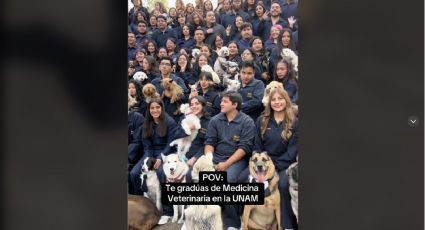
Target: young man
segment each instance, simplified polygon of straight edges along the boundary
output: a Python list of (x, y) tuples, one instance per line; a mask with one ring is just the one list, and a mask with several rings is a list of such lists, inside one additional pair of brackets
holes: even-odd
[(263, 41), (267, 41), (265, 40), (269, 39), (270, 33), (270, 28), (274, 25), (278, 24), (282, 26), (284, 28), (288, 28), (289, 26), (288, 22), (285, 20), (281, 18), (281, 6), (279, 2), (278, 1), (274, 1), (271, 5), (270, 19), (269, 17), (269, 19), (265, 21), (264, 26)]
[[(255, 125), (253, 120), (247, 115), (240, 111), (241, 110), (242, 98), (240, 94), (234, 91), (223, 92), (221, 103), (221, 112), (211, 119), (207, 129), (204, 154), (213, 154), (213, 161), (216, 165), (216, 171), (227, 171), (227, 182), (236, 184), (238, 175), (248, 166), (248, 157), (252, 151), (255, 132)], [(240, 228), (240, 214), (238, 205), (225, 205), (224, 210), (224, 223), (228, 230), (235, 230)]]
[(187, 95), (189, 94), (189, 91), (184, 82), (181, 78), (172, 74), (172, 69), (173, 63), (170, 57), (162, 57), (160, 61), (160, 66), (159, 68), (161, 73), (160, 77), (155, 77), (157, 78), (153, 79), (151, 83), (156, 87), (157, 91), (161, 96), (164, 90), (161, 84), (161, 80), (165, 78), (170, 78), (174, 80), (183, 90), (184, 94)]
[(158, 29), (153, 32), (152, 36), (152, 40), (156, 41), (157, 45), (158, 45), (158, 49), (162, 47), (166, 48), (166, 42), (169, 37), (172, 37), (176, 39), (176, 36), (173, 30), (169, 28), (168, 28), (167, 24), (166, 19), (163, 15), (160, 15), (156, 17), (157, 21)]
[(147, 44), (150, 39), (150, 37), (151, 36), (147, 35), (147, 22), (143, 21), (140, 21), (137, 26), (137, 29), (138, 33), (136, 36), (136, 45), (140, 48), (147, 49)]
[(260, 80), (254, 78), (255, 72), (255, 67), (253, 61), (246, 61), (242, 62), (240, 71), (241, 87), (239, 91), (243, 99), (241, 111), (248, 115), (255, 121), (259, 116), (263, 110), (263, 105), (262, 101), (264, 93), (265, 88), (264, 83)]
[(251, 23), (247, 22), (244, 22), (241, 27), (241, 35), (242, 39), (238, 41), (239, 51), (241, 53), (250, 46), (250, 42), (253, 36), (253, 32)]
[(205, 37), (205, 33), (203, 29), (200, 27), (198, 28), (194, 31), (194, 33), (195, 47), (193, 48), (201, 49), (201, 48), (204, 44)]
[(213, 11), (208, 11), (206, 14), (206, 26), (204, 29), (206, 36), (206, 37), (204, 42), (209, 45), (212, 46), (214, 42), (215, 35), (219, 35), (222, 39), (226, 35), (225, 30), (225, 28), (221, 25), (216, 23), (216, 19), (215, 15)]
[(136, 56), (136, 52), (137, 48), (136, 45), (136, 41), (135, 34), (132, 32), (128, 32), (128, 61), (135, 60)]

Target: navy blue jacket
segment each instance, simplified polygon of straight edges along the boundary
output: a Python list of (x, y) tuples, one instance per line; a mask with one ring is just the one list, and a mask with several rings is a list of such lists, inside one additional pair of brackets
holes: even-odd
[[(212, 27), (205, 26), (203, 29), (205, 34), (205, 36), (204, 43), (209, 45), (212, 46), (214, 42), (216, 35), (218, 35), (222, 38), (224, 38), (226, 34), (225, 29), (223, 26), (223, 25), (215, 23)], [(213, 32), (209, 34), (207, 32), (208, 28), (209, 29), (212, 28), (213, 30)]]
[(153, 127), (154, 131), (152, 136), (148, 138), (143, 138), (143, 145), (146, 158), (147, 157), (153, 157), (157, 159), (161, 159), (161, 152), (165, 155), (176, 152), (176, 150), (174, 147), (170, 147), (169, 145), (172, 141), (174, 139), (174, 135), (177, 124), (176, 123), (171, 117), (167, 115), (166, 117), (167, 127), (167, 134), (163, 137), (159, 137), (156, 130), (157, 128), (157, 124), (156, 126), (155, 122)]
[(251, 21), (252, 25), (253, 33), (254, 36), (257, 36), (262, 37), (263, 34), (265, 29), (265, 20), (260, 19), (257, 17)]
[(203, 96), (206, 101), (206, 112), (212, 117), (216, 115), (220, 112), (220, 105), (221, 101), (220, 96), (216, 90), (212, 89), (210, 89), (205, 93), (200, 89), (199, 88), (198, 93), (199, 95)]
[(162, 32), (158, 29), (156, 29), (153, 33), (151, 37), (153, 41), (154, 40), (157, 43), (158, 49), (162, 47), (166, 47), (166, 42), (168, 38), (172, 37), (176, 39), (177, 41), (175, 33), (172, 29), (168, 28), (163, 32)]
[[(210, 118), (204, 116), (200, 118), (201, 128), (198, 132), (198, 133), (196, 137), (193, 141), (189, 150), (186, 154), (186, 158), (189, 159), (193, 157), (197, 159), (204, 154), (204, 143), (206, 139), (206, 135), (209, 122), (210, 122)], [(181, 125), (181, 121), (185, 118), (183, 117), (182, 117), (179, 122), (176, 130), (174, 138), (176, 139), (185, 137), (190, 136), (183, 129)]]
[(147, 44), (151, 39), (149, 35), (145, 34), (146, 35), (138, 34), (136, 36), (136, 45), (137, 47), (147, 49)]
[(263, 137), (261, 135), (261, 123), (262, 115), (256, 120), (256, 133), (255, 138), (254, 151), (260, 152), (265, 150), (271, 158), (274, 164), (278, 171), (286, 170), (290, 164), (296, 161), (296, 158), (298, 154), (298, 148), (297, 144), (298, 138), (298, 121), (295, 122), (292, 128), (292, 136), (288, 141), (284, 141), (281, 136), (281, 134), (284, 128), (283, 121), (278, 125), (274, 119), (275, 118), (271, 118), (267, 127), (267, 129)]
[(142, 114), (132, 111), (134, 112), (129, 112), (128, 117), (128, 162), (133, 164), (137, 163), (140, 159), (143, 152), (142, 137), (142, 128), (144, 120), (144, 116)]
[(267, 20), (266, 20), (264, 24), (264, 30), (263, 37), (262, 37), (264, 42), (266, 40), (269, 38), (270, 34), (270, 28), (274, 25), (278, 24), (280, 25), (284, 28), (289, 28), (289, 25), (287, 21), (281, 18), (280, 17), (276, 24), (273, 24), (271, 18)]
[(136, 58), (136, 55), (137, 47), (132, 47), (128, 46), (128, 61), (133, 60), (137, 59)]
[(283, 19), (287, 19), (292, 16), (296, 19), (298, 14), (297, 15), (298, 9), (298, 3), (296, 2), (292, 2), (294, 3), (288, 4), (286, 1), (283, 5), (282, 9), (282, 13), (281, 14)]
[(248, 115), (254, 120), (256, 120), (263, 110), (263, 105), (262, 101), (264, 93), (265, 88), (264, 83), (260, 80), (254, 78), (249, 84), (244, 87), (240, 86), (242, 87), (238, 90), (241, 95), (243, 100), (242, 107), (241, 111)]
[(229, 123), (226, 116), (222, 113), (220, 113), (212, 118), (208, 126), (206, 137), (205, 145), (210, 145), (214, 147), (213, 162), (217, 164), (225, 161), (233, 155), (237, 149), (242, 149), (248, 155), (250, 155), (252, 151), (255, 133), (255, 125), (253, 120), (247, 115), (242, 112), (238, 112), (235, 118)]
[(163, 96), (162, 100), (163, 100), (166, 113), (173, 118), (176, 123), (179, 121), (182, 116), (182, 115), (179, 110), (181, 104), (184, 103), (184, 96), (180, 101), (172, 103), (171, 104), (170, 98)]
[[(188, 89), (185, 85), (184, 80), (177, 76), (176, 77), (173, 73), (172, 75), (171, 73), (170, 78), (174, 81), (182, 88), (185, 95), (189, 94), (189, 90)], [(160, 76), (151, 81), (151, 83), (156, 87), (157, 91), (161, 96), (164, 90), (160, 82), (162, 80), (162, 76)]]
[(247, 40), (243, 39), (241, 39), (237, 41), (237, 43), (239, 47), (239, 53), (241, 53), (242, 54), (244, 50), (250, 47), (250, 40), (252, 39)]
[(181, 78), (184, 82), (187, 88), (189, 88), (189, 84), (191, 85), (195, 84), (198, 80), (198, 77), (194, 75), (191, 71), (187, 71), (189, 72), (175, 72), (175, 75)]
[(193, 37), (191, 37), (187, 40), (186, 40), (183, 38), (179, 39), (177, 43), (178, 47), (181, 48), (185, 48), (189, 50), (190, 52), (193, 49), (196, 43), (196, 42)]

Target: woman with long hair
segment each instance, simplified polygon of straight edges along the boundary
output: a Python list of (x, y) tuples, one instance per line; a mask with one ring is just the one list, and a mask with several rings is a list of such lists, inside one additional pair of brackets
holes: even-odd
[[(191, 31), (195, 31), (197, 28), (202, 27), (205, 25), (203, 18), (198, 12), (193, 12), (188, 18), (189, 24), (191, 27)], [(192, 36), (194, 35), (193, 33)]]
[(239, 54), (239, 47), (236, 41), (232, 41), (228, 43), (229, 56), (227, 58), (228, 61), (230, 61), (238, 63), (238, 64), (241, 63), (242, 60), (240, 55)]
[(274, 80), (282, 83), (290, 98), (292, 103), (297, 103), (298, 86), (294, 71), (292, 67), (292, 65), (288, 60), (284, 59), (282, 59), (277, 63), (274, 74)]
[(131, 104), (131, 106), (129, 103), (129, 111), (134, 111), (144, 114), (145, 110), (141, 107), (141, 105), (143, 101), (142, 90), (142, 86), (140, 83), (133, 79), (130, 79), (128, 82), (128, 95), (135, 99), (136, 103)]
[(193, 37), (193, 31), (191, 30), (191, 26), (188, 24), (187, 24), (182, 27), (182, 36), (178, 41), (178, 46), (181, 48), (185, 48), (189, 50), (193, 49), (193, 46), (194, 48), (196, 42)]
[(270, 63), (269, 67), (269, 72), (272, 74), (277, 63), (282, 57), (281, 56), (282, 51), (284, 48), (288, 48), (295, 52), (297, 55), (297, 51), (294, 48), (293, 44), (292, 33), (291, 29), (285, 28), (280, 31), (277, 41), (277, 43), (276, 48), (272, 50), (269, 61)]
[[(274, 164), (279, 176), (279, 181), (278, 186), (280, 194), (281, 204), (281, 222), (285, 229), (296, 229), (297, 225), (296, 217), (293, 213), (291, 205), (291, 197), (289, 193), (289, 188), (288, 177), (285, 170), (293, 163), (297, 161), (298, 151), (298, 121), (292, 110), (291, 101), (287, 92), (283, 88), (278, 88), (271, 91), (269, 97), (269, 101), (260, 117), (256, 120), (256, 132), (253, 151), (260, 152), (266, 151)], [(249, 171), (248, 169), (240, 173), (239, 182), (247, 182)]]
[(197, 56), (193, 65), (192, 70), (194, 76), (199, 76), (199, 75), (201, 72), (201, 70), (204, 65), (208, 65), (209, 61), (209, 57), (204, 53), (202, 53)]
[(253, 50), (255, 53), (255, 61), (260, 68), (261, 70), (261, 79), (266, 86), (269, 83), (270, 79), (269, 68), (269, 64), (270, 50), (266, 50), (263, 42), (261, 38), (262, 37), (255, 36), (251, 39), (250, 46)]
[(189, 98), (200, 95), (206, 100), (206, 111), (210, 117), (212, 117), (216, 115), (220, 112), (220, 97), (218, 92), (215, 87), (217, 87), (213, 80), (212, 74), (208, 72), (202, 71), (199, 75), (199, 81), (197, 91), (192, 91), (189, 96)]
[(151, 56), (156, 59), (157, 59), (157, 55), (158, 49), (157, 45), (155, 41), (149, 40), (151, 41), (148, 41), (147, 45), (146, 56)]
[(155, 58), (151, 56), (145, 56), (142, 63), (142, 70), (148, 77), (148, 82), (150, 82), (157, 77), (158, 77), (159, 72)]
[(261, 2), (260, 2), (256, 4), (255, 9), (255, 13), (253, 17), (252, 18), (253, 20), (251, 21), (253, 30), (253, 35), (256, 36), (262, 36), (264, 32), (265, 26), (265, 21), (269, 18), (265, 7), (263, 3)]
[(189, 88), (189, 85), (193, 85), (196, 83), (197, 79), (193, 74), (191, 70), (190, 60), (188, 55), (183, 53), (179, 53), (177, 57), (177, 61), (174, 63), (177, 63), (176, 68), (175, 75), (179, 77), (184, 80), (186, 87)]

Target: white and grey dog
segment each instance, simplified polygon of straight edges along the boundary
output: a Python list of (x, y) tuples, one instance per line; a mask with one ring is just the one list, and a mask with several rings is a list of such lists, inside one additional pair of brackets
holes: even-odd
[(154, 168), (154, 164), (155, 166), (156, 159), (151, 157), (147, 157), (143, 162), (141, 170), (141, 184), (145, 183), (144, 182), (144, 176), (146, 176), (146, 183), (148, 191), (144, 193), (145, 197), (152, 200), (155, 204), (158, 210), (161, 212), (161, 188), (159, 180), (157, 176), (156, 170)]
[(298, 57), (295, 52), (288, 48), (283, 48), (281, 54), (282, 58), (285, 58), (291, 62), (293, 70), (296, 72), (298, 72)]
[[(192, 141), (197, 137), (198, 131), (201, 127), (200, 120), (196, 115), (192, 114), (191, 115), (191, 110), (189, 104), (185, 103), (180, 106), (180, 109), (181, 113), (185, 114), (185, 118), (181, 121), (181, 125), (183, 129), (188, 136), (181, 138), (175, 140), (170, 143), (170, 146), (174, 146), (177, 145), (177, 154), (180, 156), (184, 157), (186, 153), (187, 153), (191, 146)], [(189, 124), (193, 124), (196, 128), (193, 130), (189, 128)]]
[(286, 171), (289, 181), (289, 190), (291, 198), (291, 204), (293, 212), (297, 219), (297, 223), (298, 221), (298, 162), (294, 162), (294, 163), (290, 165)]
[[(185, 211), (185, 222), (180, 230), (188, 230), (186, 229), (195, 230), (223, 230), (223, 225), (221, 213), (221, 209), (219, 205), (190, 205)], [(192, 179), (195, 183), (198, 182), (199, 174), (200, 171), (215, 171), (212, 159), (212, 154), (208, 154), (200, 157), (196, 162), (193, 167), (192, 174)]]
[(218, 55), (217, 59), (214, 64), (214, 71), (220, 76), (222, 76), (227, 73), (226, 72), (222, 67), (226, 61), (226, 57), (229, 56), (229, 51), (227, 47), (225, 46), (224, 46), (218, 51)]
[[(183, 161), (181, 160), (181, 156), (177, 155), (179, 154), (174, 153), (167, 156), (165, 156), (161, 154), (163, 162), (164, 162), (163, 166), (163, 170), (166, 177), (166, 182), (169, 183), (185, 183), (186, 181), (186, 174), (188, 173), (189, 169), (188, 165)], [(180, 224), (184, 222), (184, 205), (173, 205), (174, 214), (172, 220), (173, 223), (177, 222)], [(181, 215), (180, 220), (178, 217), (179, 213), (181, 213)]]
[(241, 87), (241, 83), (238, 78), (238, 76), (240, 75), (236, 74), (234, 79), (230, 79), (226, 76), (224, 76), (223, 81), (224, 86), (226, 86), (226, 91), (228, 91), (232, 90), (236, 91)]

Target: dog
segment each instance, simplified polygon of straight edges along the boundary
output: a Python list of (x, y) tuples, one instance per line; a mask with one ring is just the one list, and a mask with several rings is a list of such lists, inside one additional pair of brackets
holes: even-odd
[(156, 170), (154, 168), (154, 164), (155, 166), (156, 159), (151, 157), (147, 157), (143, 162), (141, 170), (142, 172), (141, 177), (140, 175), (141, 181), (141, 185), (142, 183), (143, 185), (145, 176), (146, 176), (146, 183), (148, 191), (144, 193), (145, 197), (150, 199), (155, 203), (158, 210), (161, 211), (161, 188), (159, 180), (157, 176)]
[(269, 98), (271, 91), (275, 89), (280, 88), (284, 89), (283, 83), (276, 81), (272, 81), (266, 86), (264, 94), (262, 101), (262, 102), (265, 107), (267, 106), (269, 102)]
[(298, 223), (298, 162), (294, 162), (294, 163), (290, 165), (286, 171), (289, 181), (289, 190), (291, 197), (291, 204), (293, 212), (296, 217)]
[(220, 84), (220, 82), (221, 82), (219, 77), (216, 72), (212, 69), (212, 67), (208, 65), (204, 65), (203, 67), (202, 65), (201, 71), (203, 71), (208, 72), (212, 74), (213, 82), (216, 84)]
[(239, 90), (241, 86), (241, 83), (238, 78), (239, 75), (237, 73), (235, 76), (235, 79), (230, 79), (226, 76), (224, 76), (223, 81), (223, 85), (226, 86), (226, 91), (234, 90), (235, 91)]
[[(223, 223), (221, 213), (221, 209), (219, 205), (190, 205), (185, 211), (185, 222), (180, 230), (185, 230), (188, 228), (186, 226), (191, 227), (188, 229), (199, 230), (223, 230)], [(194, 165), (191, 173), (193, 182), (196, 183), (199, 181), (199, 171), (215, 171), (213, 162), (212, 160), (214, 155), (210, 154), (201, 156)]]
[(219, 76), (223, 76), (226, 72), (223, 68), (222, 65), (223, 67), (224, 62), (226, 62), (226, 57), (230, 56), (229, 55), (229, 51), (227, 47), (225, 46), (224, 46), (218, 51), (218, 55), (217, 59), (214, 64), (214, 70)]
[(146, 198), (147, 197), (132, 195), (128, 195), (128, 230), (149, 230), (153, 229), (158, 222), (160, 217), (160, 212), (156, 209), (155, 205), (151, 200)]
[(140, 83), (141, 83), (147, 79), (148, 79), (148, 76), (143, 72), (141, 71), (136, 72), (133, 76), (133, 79)]
[(270, 195), (265, 197), (264, 205), (245, 205), (245, 206), (242, 218), (242, 230), (251, 229), (267, 230), (276, 229), (281, 229), (281, 222), (280, 217), (281, 213), (280, 206), (280, 194), (278, 188), (279, 177), (275, 169), (275, 167), (271, 159), (266, 152), (254, 152), (249, 162), (249, 170), (250, 174), (249, 179), (249, 183), (265, 183), (264, 189), (270, 191)]
[(191, 91), (191, 92), (195, 92), (198, 93), (198, 89), (199, 81), (196, 81), (198, 82), (194, 82), (196, 83), (192, 85), (190, 84), (189, 83), (189, 87)]
[[(181, 121), (181, 125), (183, 129), (188, 136), (181, 138), (175, 140), (170, 143), (170, 146), (174, 146), (177, 145), (177, 154), (182, 157), (186, 161), (188, 159), (185, 159), (185, 155), (189, 150), (191, 146), (192, 142), (196, 137), (198, 133), (198, 131), (201, 127), (200, 119), (195, 115), (190, 113), (192, 112), (190, 108), (189, 104), (185, 103), (180, 106), (180, 113), (185, 114), (185, 118)], [(189, 128), (189, 124), (193, 124), (195, 127), (194, 131)]]
[(153, 84), (149, 83), (142, 87), (142, 93), (144, 97), (146, 103), (148, 103), (153, 99), (159, 99), (160, 97), (160, 96), (157, 91), (155, 86)]
[[(186, 181), (186, 175), (189, 169), (188, 165), (183, 161), (181, 160), (181, 156), (176, 153), (174, 153), (167, 156), (165, 156), (161, 154), (163, 162), (164, 162), (163, 166), (163, 170), (166, 177), (166, 182), (169, 183), (185, 183)], [(182, 224), (184, 221), (184, 205), (173, 205), (174, 215), (172, 219), (172, 223), (178, 222), (176, 223)], [(179, 212), (181, 215), (180, 219), (178, 219)]]
[(165, 78), (160, 81), (162, 86), (164, 89), (163, 96), (170, 98), (170, 102), (173, 103), (174, 103), (178, 101), (184, 96), (182, 88), (175, 82), (170, 78)]
[(128, 95), (128, 108), (130, 112), (130, 108), (134, 106), (138, 103), (136, 99), (137, 98), (132, 97), (129, 92)]
[(201, 53), (199, 49), (195, 48), (196, 49), (192, 49), (191, 54), (194, 60), (195, 59), (199, 56), (200, 52)]
[(295, 53), (295, 52), (288, 48), (283, 48), (281, 54), (282, 58), (286, 58), (288, 60), (292, 63), (293, 70), (296, 72), (298, 72), (298, 57)]

